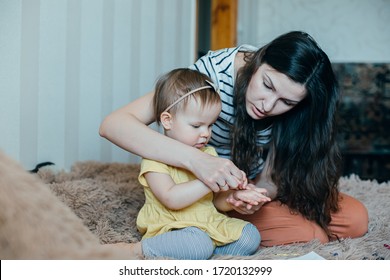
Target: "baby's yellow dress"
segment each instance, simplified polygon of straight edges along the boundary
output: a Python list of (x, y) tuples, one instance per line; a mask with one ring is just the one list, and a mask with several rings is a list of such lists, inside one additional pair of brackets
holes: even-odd
[[(194, 226), (206, 232), (213, 241), (215, 246), (221, 246), (235, 241), (240, 238), (243, 228), (248, 222), (238, 219), (229, 217), (219, 212), (215, 207), (213, 203), (213, 193), (208, 194), (193, 204), (185, 208), (178, 210), (171, 210), (162, 205), (152, 192), (145, 179), (144, 174), (148, 172), (155, 172), (169, 174), (176, 184), (182, 183), (196, 179), (194, 175), (186, 170), (174, 167), (155, 161), (143, 159), (141, 163), (141, 170), (139, 176), (139, 182), (144, 186), (145, 198), (145, 203), (138, 214), (137, 221), (137, 227), (139, 231), (143, 236), (143, 239), (148, 238), (176, 229)], [(203, 151), (212, 155), (217, 156), (215, 149), (211, 147), (204, 147)]]

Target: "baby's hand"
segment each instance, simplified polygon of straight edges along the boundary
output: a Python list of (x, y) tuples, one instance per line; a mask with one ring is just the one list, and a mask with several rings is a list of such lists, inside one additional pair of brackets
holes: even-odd
[(235, 206), (236, 207), (242, 207), (246, 206), (247, 209), (249, 209), (253, 206), (261, 205), (267, 202), (271, 201), (271, 199), (270, 198), (266, 196), (267, 192), (265, 189), (261, 188), (257, 188), (253, 185), (252, 184), (248, 184), (244, 190), (238, 190), (229, 195), (228, 199), (227, 197), (227, 202)]

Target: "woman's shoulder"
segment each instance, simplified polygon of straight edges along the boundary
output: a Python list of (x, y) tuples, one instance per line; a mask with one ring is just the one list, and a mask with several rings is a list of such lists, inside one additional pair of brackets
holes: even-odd
[(258, 50), (258, 47), (256, 47), (252, 45), (247, 44), (243, 44), (234, 47), (218, 49), (219, 50), (212, 50), (208, 51), (207, 55), (210, 56), (217, 56), (225, 54), (228, 55), (232, 55), (237, 53), (238, 52), (254, 52)]
[(243, 44), (239, 46), (239, 50), (237, 51), (244, 52), (256, 52), (259, 48), (255, 46), (248, 44)]
[(207, 57), (209, 59), (214, 60), (216, 65), (222, 64), (225, 61), (232, 61), (238, 53), (245, 52), (253, 52), (257, 51), (258, 48), (255, 47), (250, 45), (242, 45), (234, 47), (215, 50), (211, 50), (203, 57)]
[(221, 87), (225, 85), (220, 84), (219, 81), (222, 80), (226, 83), (232, 84), (235, 76), (236, 64), (241, 65), (243, 62), (242, 52), (255, 51), (258, 49), (254, 47), (249, 45), (242, 45), (232, 48), (227, 48), (216, 50), (211, 50), (206, 54), (198, 59), (190, 68), (201, 72), (207, 75), (216, 83)]

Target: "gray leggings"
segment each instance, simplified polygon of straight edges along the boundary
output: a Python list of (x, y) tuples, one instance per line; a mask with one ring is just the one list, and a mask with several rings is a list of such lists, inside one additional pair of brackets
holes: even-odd
[(245, 256), (253, 254), (259, 247), (261, 239), (259, 232), (255, 226), (251, 224), (247, 224), (243, 229), (241, 236), (239, 239), (231, 243), (221, 246), (215, 247), (211, 239), (207, 233), (196, 227), (189, 227), (177, 230), (170, 231), (157, 236), (145, 239), (142, 242), (142, 247), (143, 253), (147, 258), (164, 257), (186, 260), (198, 260), (209, 259), (213, 254), (226, 255), (238, 255)]

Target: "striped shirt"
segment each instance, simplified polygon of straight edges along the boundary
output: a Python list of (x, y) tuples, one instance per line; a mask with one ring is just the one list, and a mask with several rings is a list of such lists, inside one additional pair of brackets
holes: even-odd
[[(197, 70), (209, 76), (217, 86), (220, 92), (222, 103), (222, 110), (218, 119), (212, 128), (212, 135), (209, 144), (216, 148), (215, 149), (220, 157), (231, 159), (231, 141), (228, 128), (234, 125), (235, 113), (235, 109), (233, 106), (233, 89), (235, 76), (234, 75), (234, 61), (238, 51), (257, 51), (257, 48), (249, 45), (243, 45), (235, 48), (228, 48), (215, 51), (210, 51), (188, 68)], [(271, 127), (257, 132), (257, 144), (260, 146), (264, 146), (270, 142), (271, 132)], [(247, 174), (250, 179), (253, 179), (256, 175), (260, 173), (263, 168), (264, 160), (260, 158), (260, 161), (252, 164), (250, 174)]]

